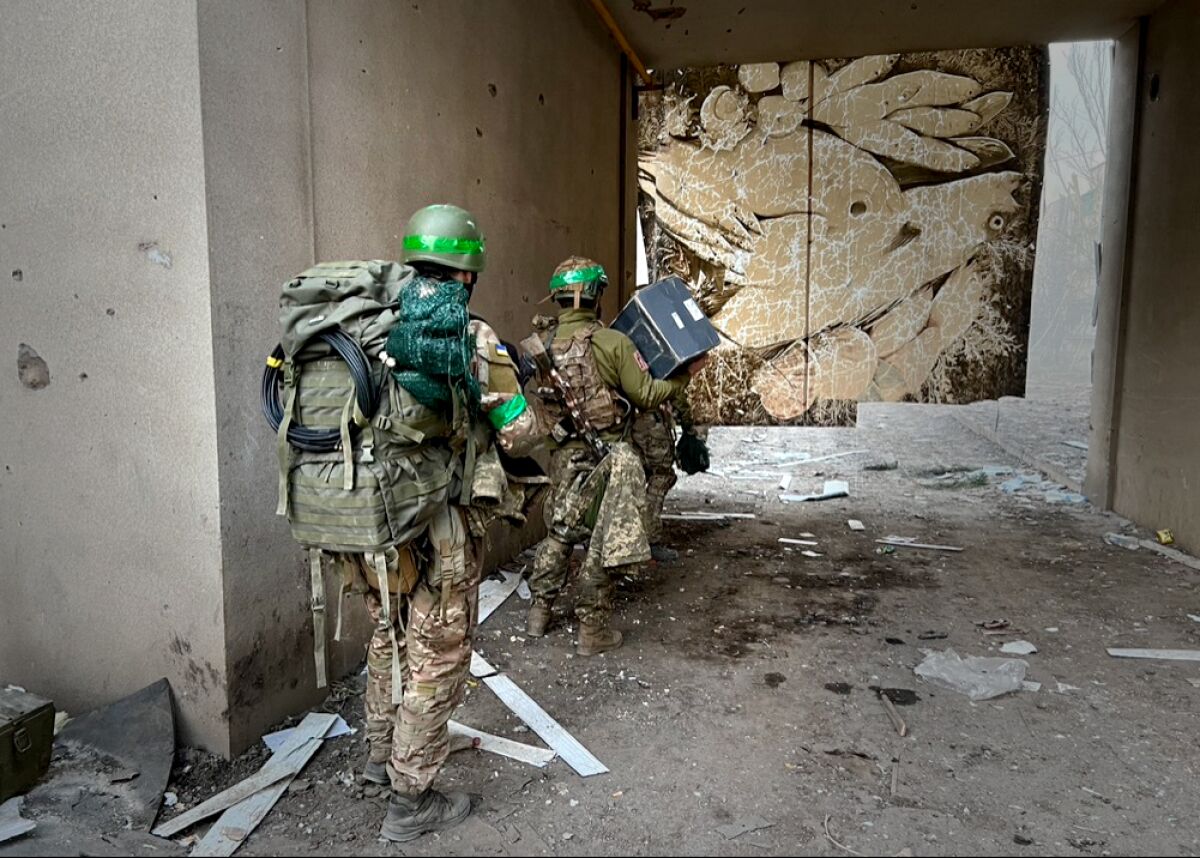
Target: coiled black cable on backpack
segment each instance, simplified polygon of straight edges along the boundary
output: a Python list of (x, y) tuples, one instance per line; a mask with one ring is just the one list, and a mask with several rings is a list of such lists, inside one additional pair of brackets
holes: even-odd
[[(359, 410), (369, 418), (374, 416), (379, 404), (381, 393), (380, 387), (373, 381), (368, 358), (356, 341), (340, 330), (320, 332), (316, 337), (328, 344), (347, 365), (353, 382)], [(262, 410), (272, 430), (277, 433), (283, 421), (282, 384), (282, 371), (285, 355), (281, 345), (277, 345), (269, 357), (263, 374), (260, 397)], [(288, 426), (287, 439), (292, 446), (307, 452), (329, 452), (337, 450), (341, 442), (341, 434), (339, 428), (323, 429), (310, 429), (294, 420)], [(351, 424), (351, 431), (357, 433), (357, 426)]]

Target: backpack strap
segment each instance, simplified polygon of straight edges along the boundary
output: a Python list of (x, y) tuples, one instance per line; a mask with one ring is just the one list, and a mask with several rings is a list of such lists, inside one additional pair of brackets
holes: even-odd
[(381, 597), (380, 624), (386, 624), (392, 651), (392, 704), (399, 704), (403, 702), (403, 675), (399, 660), (399, 651), (396, 633), (396, 625), (392, 620), (390, 602), (391, 598), (388, 575), (386, 551), (369, 552), (365, 557), (374, 568)]
[(284, 375), (287, 398), (284, 408), (284, 415), (277, 434), (277, 454), (280, 473), (278, 491), (279, 500), (276, 511), (277, 515), (286, 516), (289, 510), (290, 500), (289, 480), (292, 457), (291, 447), (287, 437), (294, 415), (297, 388), (293, 364), (289, 361), (286, 366)]
[(324, 689), (327, 685), (326, 658), (326, 610), (324, 576), (322, 561), (322, 551), (317, 548), (309, 548), (312, 594), (312, 605), (314, 636), (314, 652), (317, 686)]

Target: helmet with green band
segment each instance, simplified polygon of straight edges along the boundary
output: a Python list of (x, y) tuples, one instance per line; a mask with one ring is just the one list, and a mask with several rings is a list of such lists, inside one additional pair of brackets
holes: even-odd
[(409, 220), (402, 243), (401, 261), (407, 264), (423, 261), (435, 263), (459, 270), (477, 273), (483, 271), (485, 263), (485, 240), (471, 213), (457, 206), (445, 204), (436, 204), (420, 209)]
[(571, 257), (560, 264), (555, 270), (550, 280), (549, 289), (552, 297), (561, 302), (569, 297), (577, 307), (581, 298), (596, 301), (609, 282), (603, 266), (593, 260), (582, 257)]

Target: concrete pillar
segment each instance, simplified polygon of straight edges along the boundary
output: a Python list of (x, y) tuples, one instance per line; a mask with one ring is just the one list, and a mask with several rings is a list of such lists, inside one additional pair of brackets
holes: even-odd
[[(1200, 133), (1200, 91), (1193, 84), (1194, 57), (1200, 49), (1200, 19), (1188, 0), (1172, 0), (1143, 21), (1140, 72), (1132, 74), (1132, 37), (1123, 39), (1118, 49), (1119, 86), (1114, 86), (1114, 118), (1114, 154), (1123, 159), (1111, 196), (1106, 197), (1105, 255), (1096, 354), (1096, 401), (1088, 490), (1092, 497), (1145, 526), (1172, 529), (1183, 549), (1200, 552), (1200, 448), (1195, 441), (1200, 414), (1196, 392), (1200, 387), (1200, 299), (1195, 286), (1200, 257), (1197, 227), (1200, 174), (1193, 167), (1195, 141)], [(1128, 189), (1124, 212), (1116, 196), (1122, 185)], [(1124, 242), (1119, 241), (1118, 220), (1125, 217)]]

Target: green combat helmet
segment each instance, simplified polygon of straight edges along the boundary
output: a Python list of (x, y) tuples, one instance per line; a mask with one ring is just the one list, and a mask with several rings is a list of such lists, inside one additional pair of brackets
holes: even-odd
[(573, 256), (558, 265), (549, 282), (550, 296), (560, 303), (565, 303), (565, 298), (572, 298), (574, 307), (579, 308), (581, 299), (587, 299), (596, 302), (609, 281), (604, 269), (599, 263), (583, 257)]
[(402, 244), (402, 262), (406, 264), (423, 261), (437, 263), (454, 269), (478, 273), (483, 271), (485, 263), (485, 240), (472, 214), (456, 205), (436, 204), (420, 209), (409, 219)]

